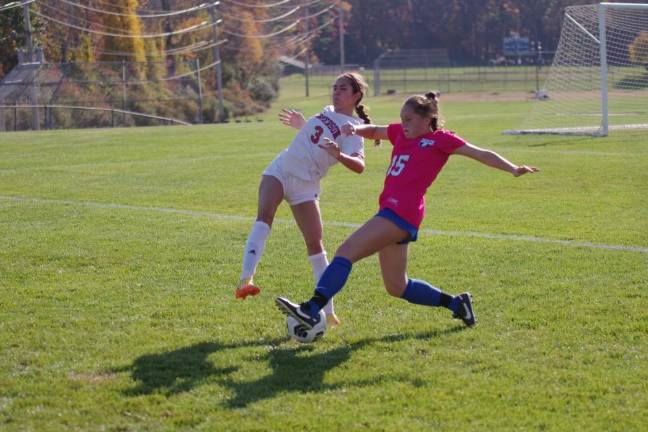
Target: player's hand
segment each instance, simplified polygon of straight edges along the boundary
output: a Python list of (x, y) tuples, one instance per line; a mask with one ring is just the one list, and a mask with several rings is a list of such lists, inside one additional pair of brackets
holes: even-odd
[(355, 135), (356, 131), (356, 129), (354, 125), (350, 123), (345, 123), (347, 124), (342, 125), (341, 130), (342, 135), (347, 136)]
[(538, 168), (530, 166), (523, 165), (516, 167), (516, 168), (512, 174), (516, 177), (529, 173), (535, 173), (540, 171)]
[(278, 115), (279, 119), (281, 123), (287, 126), (297, 129), (301, 129), (305, 125), (306, 121), (302, 113), (296, 110), (283, 108)]
[(340, 158), (340, 148), (338, 144), (334, 141), (326, 137), (324, 137), (324, 143), (320, 144), (318, 144), (318, 147), (322, 148), (324, 150), (330, 155), (336, 159)]

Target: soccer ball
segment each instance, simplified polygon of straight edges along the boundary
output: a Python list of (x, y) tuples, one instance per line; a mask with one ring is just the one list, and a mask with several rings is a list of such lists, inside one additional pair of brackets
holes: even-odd
[(307, 329), (304, 325), (300, 324), (296, 319), (291, 316), (287, 316), (287, 325), (288, 335), (293, 339), (302, 343), (308, 343), (313, 342), (323, 336), (327, 327), (327, 321), (324, 312), (320, 309), (320, 321), (316, 326), (311, 329)]

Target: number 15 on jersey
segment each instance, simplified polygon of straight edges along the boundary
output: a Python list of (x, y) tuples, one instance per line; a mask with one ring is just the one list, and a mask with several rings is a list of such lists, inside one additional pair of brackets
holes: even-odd
[(393, 176), (397, 176), (401, 174), (405, 167), (406, 162), (410, 159), (410, 155), (404, 155), (395, 155), (392, 159), (389, 169), (388, 168), (387, 174)]

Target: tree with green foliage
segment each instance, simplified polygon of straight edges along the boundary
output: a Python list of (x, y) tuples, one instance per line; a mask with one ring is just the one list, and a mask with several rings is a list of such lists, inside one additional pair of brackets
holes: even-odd
[(19, 35), (24, 31), (23, 24), (22, 13), (18, 8), (5, 11), (0, 14), (0, 79), (14, 67), (18, 61), (17, 51)]

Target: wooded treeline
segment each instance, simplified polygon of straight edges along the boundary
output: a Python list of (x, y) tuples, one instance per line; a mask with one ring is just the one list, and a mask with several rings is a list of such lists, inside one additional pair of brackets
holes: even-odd
[[(564, 7), (571, 5), (588, 4), (593, 0), (342, 0), (345, 11), (345, 47), (347, 63), (369, 65), (386, 49), (407, 48), (446, 48), (454, 61), (461, 63), (484, 63), (501, 53), (503, 38), (515, 33), (541, 43), (545, 50), (554, 49), (558, 40)], [(156, 39), (121, 38), (108, 36), (101, 38), (74, 28), (62, 26), (32, 14), (37, 33), (36, 42), (45, 48), (46, 58), (51, 61), (93, 61), (120, 58), (109, 52), (129, 52), (128, 59), (138, 61), (163, 57), (160, 52), (205, 38), (204, 32)], [(163, 32), (179, 27), (198, 24), (209, 17), (205, 13), (172, 20), (158, 20), (152, 26), (150, 21), (96, 12), (91, 9), (122, 13), (135, 12), (150, 9), (163, 11), (191, 6), (198, 2), (171, 0), (120, 0), (109, 2), (101, 0), (87, 0), (83, 2), (89, 9), (74, 8), (67, 2), (49, 0), (34, 3), (33, 10), (69, 23), (74, 16), (76, 26), (100, 29), (117, 29), (134, 34), (156, 30)], [(224, 13), (223, 27), (244, 34), (264, 33), (256, 21), (276, 15), (287, 8), (313, 2), (309, 0), (293, 0), (278, 11), (254, 6), (280, 3), (260, 0), (240, 0), (235, 2), (222, 1), (218, 7)], [(256, 70), (261, 57), (273, 59), (273, 44), (281, 44), (281, 37), (259, 40), (229, 36), (229, 42), (223, 46), (225, 64), (232, 65), (231, 75), (236, 75), (248, 65)], [(21, 7), (0, 13), (0, 77), (17, 62), (16, 48), (24, 45)], [(309, 40), (313, 47), (313, 60), (328, 64), (339, 63), (339, 29), (336, 21), (322, 30), (318, 37)], [(329, 19), (329, 14), (310, 19), (310, 27), (314, 28)], [(320, 7), (336, 1), (322, 0)], [(275, 27), (285, 26), (287, 21), (277, 23)], [(301, 22), (294, 30), (299, 30), (304, 26)], [(637, 4), (643, 0), (626, 0)]]
[[(351, 7), (346, 28), (346, 62), (370, 66), (377, 57), (388, 49), (447, 48), (451, 60), (458, 64), (484, 64), (501, 54), (503, 38), (510, 36), (512, 32), (528, 38), (533, 42), (540, 42), (543, 50), (554, 50), (558, 42), (565, 7), (573, 5), (598, 3), (592, 0), (346, 0)], [(339, 61), (339, 48), (337, 44), (338, 28), (330, 27), (315, 43), (315, 51), (319, 59), (325, 63), (335, 63)], [(624, 3), (645, 3), (645, 0), (629, 0)]]
[[(49, 65), (69, 65), (48, 75), (59, 82), (50, 94), (43, 86), (44, 103), (74, 103), (125, 109), (196, 121), (213, 121), (261, 112), (277, 94), (280, 68), (279, 57), (284, 56), (303, 60), (306, 52), (311, 52), (310, 63), (340, 64), (338, 13), (344, 10), (345, 63), (371, 67), (374, 60), (388, 49), (445, 48), (454, 65), (484, 64), (501, 55), (503, 38), (516, 34), (541, 44), (545, 51), (555, 49), (558, 41), (564, 8), (571, 5), (590, 4), (592, 0), (248, 0), (221, 0), (213, 9), (196, 0), (87, 0), (75, 2), (68, 0), (38, 0), (30, 5), (34, 45), (41, 48)], [(0, 79), (17, 64), (17, 50), (27, 46), (22, 7), (0, 11)], [(221, 112), (216, 89), (217, 45), (219, 50), (225, 108)], [(197, 10), (188, 13), (164, 14), (188, 8)], [(643, 0), (625, 0), (639, 4)], [(202, 67), (199, 77), (195, 70)]]

